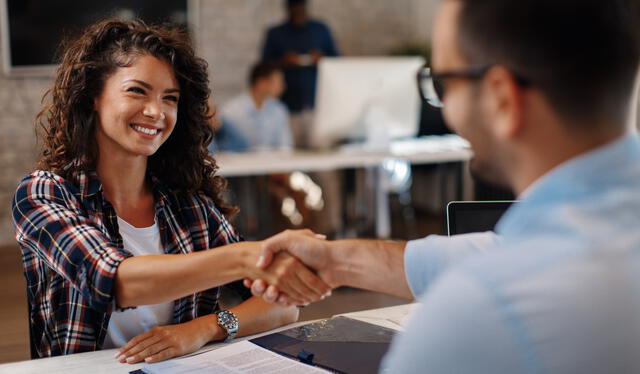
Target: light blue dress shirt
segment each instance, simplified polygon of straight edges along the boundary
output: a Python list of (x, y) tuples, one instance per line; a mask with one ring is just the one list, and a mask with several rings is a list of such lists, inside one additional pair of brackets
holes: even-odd
[(241, 137), (247, 149), (222, 149), (241, 151), (280, 150), (292, 148), (293, 142), (289, 122), (289, 113), (283, 103), (276, 99), (268, 99), (264, 101), (261, 107), (257, 108), (249, 93), (243, 93), (225, 104), (221, 110), (221, 119), (223, 128)]
[(490, 234), (478, 234), (454, 238), (432, 237), (408, 243), (405, 254), (407, 279), (414, 294), (419, 296), (422, 303), (410, 320), (407, 330), (396, 338), (383, 364), (382, 372), (397, 373), (640, 373), (640, 141), (635, 133), (610, 144), (568, 161), (549, 172), (526, 191), (526, 197), (506, 213), (496, 228), (500, 238)]

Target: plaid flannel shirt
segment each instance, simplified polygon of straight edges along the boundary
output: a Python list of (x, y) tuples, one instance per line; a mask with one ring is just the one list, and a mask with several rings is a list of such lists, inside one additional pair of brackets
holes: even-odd
[[(36, 171), (23, 179), (17, 189), (12, 208), (17, 240), (21, 248), (28, 295), (32, 348), (37, 356), (44, 357), (99, 350), (105, 338), (114, 301), (113, 286), (118, 265), (132, 254), (124, 250), (114, 208), (104, 197), (101, 183), (94, 172), (81, 175), (76, 185), (49, 171)], [(171, 191), (150, 175), (155, 201), (155, 213), (165, 254), (190, 253), (220, 246), (240, 240), (239, 236), (209, 198), (201, 194), (189, 196)], [(175, 300), (174, 323), (181, 323), (218, 311), (219, 288), (215, 288)]]

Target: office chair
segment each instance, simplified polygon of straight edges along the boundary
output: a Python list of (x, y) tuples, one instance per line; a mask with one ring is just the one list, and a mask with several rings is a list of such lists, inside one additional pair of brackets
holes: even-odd
[(37, 349), (32, 329), (31, 320), (31, 304), (29, 300), (28, 289), (27, 292), (27, 307), (28, 321), (29, 335), (30, 357), (31, 359), (35, 359), (40, 358), (37, 352)]

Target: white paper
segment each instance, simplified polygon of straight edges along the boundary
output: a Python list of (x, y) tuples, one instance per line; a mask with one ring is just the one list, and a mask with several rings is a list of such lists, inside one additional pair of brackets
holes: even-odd
[(221, 348), (190, 356), (170, 360), (158, 363), (146, 365), (143, 369), (148, 374), (162, 374), (166, 373), (179, 374), (185, 373), (194, 374), (204, 373), (231, 374), (299, 374), (313, 374), (320, 373), (325, 374), (329, 372), (285, 357), (258, 346), (248, 341), (241, 341)]
[(403, 331), (411, 318), (413, 313), (417, 308), (419, 304), (417, 303), (390, 307), (367, 311), (339, 314), (343, 316), (365, 322), (399, 331)]

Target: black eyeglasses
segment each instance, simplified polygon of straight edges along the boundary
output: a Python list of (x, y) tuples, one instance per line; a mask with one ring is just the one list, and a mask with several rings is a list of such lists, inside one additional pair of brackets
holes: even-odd
[[(479, 65), (471, 66), (463, 70), (440, 73), (433, 73), (430, 67), (425, 66), (417, 74), (418, 87), (421, 97), (432, 106), (439, 108), (443, 108), (443, 100), (445, 93), (445, 89), (443, 83), (444, 80), (452, 78), (460, 78), (476, 80), (483, 78), (489, 69), (495, 65), (487, 64), (489, 65)], [(519, 84), (524, 85), (528, 84), (527, 80), (515, 74), (514, 75)]]

